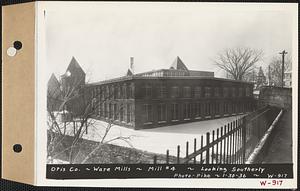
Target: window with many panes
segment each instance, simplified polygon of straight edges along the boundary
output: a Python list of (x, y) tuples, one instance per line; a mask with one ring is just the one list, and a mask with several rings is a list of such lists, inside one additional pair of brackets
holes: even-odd
[(148, 104), (144, 104), (144, 110), (145, 118), (145, 122), (152, 122), (153, 120), (153, 114), (152, 105)]
[(191, 97), (191, 87), (185, 86), (187, 87), (183, 87), (183, 97), (187, 98)]
[(223, 97), (227, 98), (228, 96), (229, 98), (229, 91), (228, 87), (223, 87)]
[(211, 97), (211, 87), (205, 87), (205, 97), (207, 98)]
[(152, 96), (152, 87), (149, 85), (145, 85), (144, 92), (145, 98), (151, 98)]
[(248, 87), (246, 87), (246, 96), (249, 97), (250, 95), (250, 88)]
[(97, 87), (97, 99), (99, 99), (100, 101), (101, 97), (101, 91), (100, 87)]
[(233, 87), (231, 89), (231, 95), (232, 97), (236, 97), (236, 89), (237, 88)]
[(108, 107), (106, 103), (104, 103), (104, 117), (108, 117), (108, 116), (107, 113), (108, 115), (107, 109), (108, 111)]
[(131, 104), (127, 104), (127, 113), (126, 111), (127, 117), (127, 123), (133, 122), (132, 121), (132, 105)]
[(100, 116), (103, 117), (104, 115), (104, 103), (101, 103), (100, 108)]
[(117, 89), (118, 92), (117, 93), (118, 97), (117, 95), (117, 98), (120, 99), (122, 94), (120, 84)]
[(131, 86), (132, 85), (128, 84), (126, 86), (126, 98), (129, 99), (131, 98)]
[(178, 120), (179, 118), (179, 105), (176, 103), (172, 103), (171, 106), (171, 119), (174, 120)]
[(219, 87), (215, 87), (214, 90), (214, 96), (216, 97), (220, 97), (220, 88)]
[(134, 98), (134, 85), (132, 82), (130, 85), (130, 90), (129, 91), (130, 93), (129, 98)]
[(197, 118), (201, 117), (201, 103), (199, 102), (198, 101), (195, 105), (195, 117)]
[(100, 92), (100, 96), (101, 100), (104, 100), (105, 95), (104, 94), (105, 90), (104, 92), (104, 87), (102, 85)]
[(118, 99), (118, 86), (114, 86), (114, 99)]
[(111, 103), (109, 103), (109, 118), (112, 119), (113, 119), (113, 104)]
[(166, 104), (161, 103), (159, 104), (158, 105), (158, 121), (166, 121), (166, 119), (167, 113), (165, 112), (167, 112), (166, 105)]
[(95, 98), (93, 98), (92, 101), (91, 106), (93, 111), (96, 107), (97, 99)]
[(123, 84), (122, 89), (123, 89), (122, 92), (123, 95), (122, 96), (123, 99), (126, 99), (127, 97), (127, 85), (125, 84)]
[(218, 115), (220, 114), (220, 103), (216, 102), (215, 105), (215, 114)]
[(190, 119), (192, 114), (192, 110), (191, 103), (184, 103), (183, 113), (184, 119)]
[(236, 113), (236, 104), (234, 103), (232, 103), (232, 113)]
[(115, 99), (115, 95), (114, 86), (112, 84), (110, 88), (111, 99)]
[(179, 87), (177, 86), (173, 86), (171, 89), (171, 97), (174, 98), (179, 97)]
[(119, 117), (120, 121), (124, 121), (124, 106), (121, 104), (119, 107), (119, 111), (120, 109), (119, 113)]
[(106, 100), (110, 98), (110, 90), (109, 86), (106, 86), (105, 90), (106, 92), (105, 100), (106, 98)]
[(209, 103), (205, 103), (205, 116), (210, 116), (211, 114), (211, 104)]
[(228, 114), (229, 113), (228, 110), (228, 103), (224, 102), (223, 106), (224, 108), (223, 112), (224, 110), (224, 114)]
[(158, 92), (158, 97), (161, 98), (166, 98), (167, 96), (166, 86), (161, 85), (160, 87), (159, 85)]
[(238, 103), (238, 113), (242, 113), (243, 111), (243, 104), (242, 103)]
[(117, 104), (113, 104), (113, 119), (116, 120), (118, 119), (118, 115)]
[(243, 88), (241, 86), (239, 89), (239, 95), (238, 93), (239, 97), (241, 97), (243, 96)]
[(200, 86), (196, 86), (194, 90), (194, 97), (197, 98), (201, 98), (201, 87)]

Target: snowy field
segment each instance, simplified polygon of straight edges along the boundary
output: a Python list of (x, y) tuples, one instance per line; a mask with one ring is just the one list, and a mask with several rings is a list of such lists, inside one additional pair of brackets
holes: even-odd
[[(180, 155), (185, 157), (186, 149), (186, 142), (189, 141), (189, 152), (193, 151), (194, 138), (197, 138), (197, 143), (198, 149), (200, 146), (200, 138), (202, 134), (204, 139), (204, 145), (205, 143), (205, 135), (207, 132), (211, 132), (216, 129), (243, 116), (244, 115), (239, 115), (241, 116), (236, 116), (224, 118), (195, 122), (175, 125), (162, 127), (151, 129), (135, 130), (120, 126), (114, 124), (104, 140), (108, 141), (120, 136), (131, 136), (130, 145), (124, 141), (120, 140), (116, 140), (108, 143), (112, 144), (128, 147), (134, 146), (134, 148), (146, 151), (155, 153), (166, 154), (166, 150), (169, 149), (170, 155), (176, 156), (177, 150), (177, 145), (180, 145), (181, 149)], [(89, 127), (88, 134), (84, 133), (83, 138), (95, 141), (99, 141), (101, 140), (107, 126), (107, 123), (99, 120), (98, 119), (93, 127)]]

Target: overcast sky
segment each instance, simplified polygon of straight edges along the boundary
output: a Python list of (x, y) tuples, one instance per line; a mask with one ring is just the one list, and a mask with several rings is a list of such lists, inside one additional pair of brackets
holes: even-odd
[(46, 56), (49, 72), (54, 73), (58, 76), (64, 73), (73, 55), (87, 73), (87, 78), (92, 82), (125, 75), (128, 68), (131, 55), (135, 60), (135, 72), (143, 72), (155, 69), (169, 68), (176, 56), (180, 57), (189, 69), (214, 71), (216, 76), (224, 75), (213, 63), (216, 54), (226, 48), (239, 47), (247, 47), (264, 50), (264, 61), (258, 64), (265, 68), (273, 56), (279, 56), (278, 52), (284, 49), (292, 55), (292, 18), (290, 12), (284, 9), (284, 5), (273, 7), (252, 4), (238, 5), (230, 5), (191, 3), (86, 3), (79, 2), (74, 3), (67, 3), (67, 5), (49, 6), (46, 10)]

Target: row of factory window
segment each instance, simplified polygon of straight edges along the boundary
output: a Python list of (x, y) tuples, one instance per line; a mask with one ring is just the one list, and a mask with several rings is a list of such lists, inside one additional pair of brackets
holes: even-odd
[(110, 120), (117, 120), (121, 122), (130, 123), (133, 121), (133, 108), (132, 104), (126, 104), (108, 103), (102, 103), (98, 109), (96, 114), (100, 117), (109, 119)]
[(134, 87), (133, 83), (125, 83), (122, 85), (115, 85), (99, 86), (92, 89), (91, 93), (93, 98), (97, 98), (101, 100), (116, 99), (129, 99), (134, 98)]
[[(248, 97), (252, 94), (249, 87), (244, 88), (242, 87), (237, 88), (235, 87), (203, 87), (199, 86), (193, 87), (193, 91), (192, 92), (192, 87), (188, 86), (185, 86), (181, 88), (178, 86), (171, 86), (169, 90), (170, 92), (168, 97), (167, 87), (165, 86), (159, 86), (157, 90), (157, 97), (160, 98), (168, 98), (166, 97), (176, 98), (180, 97), (189, 98), (193, 97), (195, 98), (199, 98), (206, 97), (204, 98), (217, 97), (215, 98), (222, 97), (241, 97), (245, 96)], [(148, 85), (147, 84), (144, 88), (144, 98), (150, 98), (154, 97), (153, 94), (153, 90), (152, 86)], [(180, 94), (182, 91), (182, 95)]]
[(154, 105), (150, 104), (144, 104), (143, 108), (144, 112), (143, 111), (144, 119), (144, 123), (148, 123), (151, 124), (154, 120), (153, 115), (157, 113), (157, 117), (158, 123), (166, 122), (168, 117), (167, 116), (170, 111), (170, 117), (171, 121), (180, 121), (180, 111), (181, 113), (181, 119), (185, 120), (198, 119), (202, 118), (203, 116), (206, 118), (210, 118), (214, 115), (216, 117), (220, 116), (222, 112), (223, 115), (236, 114), (240, 114), (251, 110), (251, 103), (222, 103), (224, 104), (218, 103), (202, 103), (198, 102), (196, 103), (183, 103), (185, 104), (172, 103), (167, 109), (167, 104), (163, 103), (157, 105), (157, 109), (154, 108)]
[[(186, 86), (182, 87), (176, 86), (171, 86), (168, 90), (167, 86), (159, 86), (155, 89), (150, 85), (145, 85), (142, 89), (142, 96), (145, 98), (155, 98), (153, 97), (162, 98), (168, 98), (166, 97), (175, 98), (181, 97), (188, 98), (205, 98), (216, 97), (214, 98), (223, 97), (225, 98), (230, 97), (241, 97), (245, 96), (247, 97), (252, 96), (252, 92), (251, 92), (249, 87), (243, 88), (245, 87), (204, 87), (198, 86), (194, 87)], [(130, 99), (134, 98), (134, 83), (125, 83), (124, 85), (114, 86), (115, 85), (107, 86), (101, 86), (93, 88), (91, 92), (93, 98), (96, 98), (101, 100), (114, 99)]]

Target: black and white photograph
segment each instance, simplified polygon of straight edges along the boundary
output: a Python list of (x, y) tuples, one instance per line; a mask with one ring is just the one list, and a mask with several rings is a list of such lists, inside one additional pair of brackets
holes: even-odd
[(92, 3), (74, 2), (62, 8), (44, 10), (42, 19), (45, 24), (45, 58), (48, 77), (47, 90), (47, 125), (38, 130), (47, 132), (47, 152), (46, 161), (47, 165), (128, 164), (166, 164), (221, 165), (293, 164), (293, 152), (296, 146), (293, 137), (293, 117), (296, 111), (292, 109), (294, 102), (292, 94), (298, 83), (295, 59), (296, 53), (294, 43), (294, 14), (288, 9), (286, 4), (274, 7), (262, 6), (256, 4), (180, 3), (154, 3), (112, 2)]

